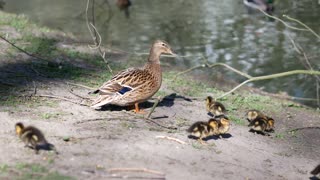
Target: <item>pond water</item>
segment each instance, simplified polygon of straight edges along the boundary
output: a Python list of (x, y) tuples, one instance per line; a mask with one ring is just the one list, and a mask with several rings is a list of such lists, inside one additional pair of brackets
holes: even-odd
[[(308, 57), (311, 64), (315, 70), (319, 70), (320, 66), (319, 60), (320, 52), (320, 39), (308, 32), (289, 29), (279, 22), (271, 20), (257, 11), (249, 10), (244, 6), (242, 0), (133, 0), (130, 9), (130, 18), (126, 18), (125, 14), (117, 8), (115, 0), (96, 0), (95, 13), (97, 26), (106, 46), (120, 49), (130, 52), (147, 52), (152, 41), (156, 39), (165, 39), (179, 55), (189, 56), (172, 61), (172, 67), (184, 69), (204, 62), (198, 56), (204, 56), (210, 63), (222, 62), (253, 76), (265, 75), (297, 69), (305, 69), (305, 61), (294, 49), (290, 37), (303, 48)], [(24, 14), (34, 21), (42, 25), (72, 33), (81, 41), (89, 41), (90, 38), (85, 21), (85, 14), (86, 0), (57, 0), (53, 1), (47, 0), (7, 0), (3, 10), (10, 13)], [(320, 30), (320, 5), (318, 0), (277, 0), (275, 4), (275, 10), (274, 15), (287, 21), (289, 25), (298, 26), (293, 22), (282, 18), (283, 13), (297, 19), (306, 24), (319, 34)], [(262, 81), (250, 84), (269, 92), (286, 92), (292, 96), (310, 98), (316, 98), (316, 81), (314, 77), (305, 75), (295, 75), (285, 78)], [(216, 76), (218, 70), (228, 79), (232, 79), (238, 82), (245, 80), (244, 78), (227, 70), (218, 69), (212, 70), (205, 69), (194, 72), (200, 74), (205, 74), (209, 78)], [(307, 102), (307, 104), (316, 106), (316, 102)]]

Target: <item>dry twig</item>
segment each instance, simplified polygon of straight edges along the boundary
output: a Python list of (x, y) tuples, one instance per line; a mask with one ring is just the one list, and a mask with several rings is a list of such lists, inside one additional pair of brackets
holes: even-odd
[(294, 70), (292, 71), (291, 71), (279, 73), (268, 75), (261, 76), (255, 77), (253, 77), (243, 82), (231, 90), (216, 98), (217, 99), (219, 99), (226, 96), (230, 94), (239, 88), (246, 84), (250, 82), (258, 81), (272, 79), (282, 77), (298, 74), (318, 75), (320, 75), (320, 71), (302, 70)]
[(159, 171), (152, 170), (145, 168), (111, 168), (107, 170), (109, 173), (120, 172), (141, 172), (145, 173), (154, 174), (158, 175), (165, 176), (165, 174)]
[(58, 96), (50, 95), (36, 95), (33, 97), (39, 97), (52, 98), (66, 101), (76, 104), (83, 106), (89, 106), (86, 104), (80, 103), (67, 98)]
[(73, 83), (69, 82), (65, 83), (68, 85), (71, 85), (80, 87), (92, 90), (96, 90), (96, 88), (94, 88), (80, 84)]
[(92, 23), (89, 22), (88, 13), (89, 6), (90, 4), (90, 0), (87, 0), (86, 13), (86, 21), (88, 29), (93, 40), (95, 44), (93, 45), (95, 46), (88, 46), (91, 48), (97, 49), (100, 55), (106, 64), (108, 69), (111, 74), (113, 74), (113, 71), (110, 66), (108, 61), (105, 56), (106, 55), (105, 52), (102, 51), (101, 47), (101, 43), (102, 39), (96, 27), (95, 28), (94, 11), (94, 2), (93, 0), (92, 9)]
[(172, 137), (166, 136), (156, 136), (157, 139), (165, 139), (177, 142), (181, 144), (185, 144), (183, 145), (187, 144), (187, 143), (183, 141)]

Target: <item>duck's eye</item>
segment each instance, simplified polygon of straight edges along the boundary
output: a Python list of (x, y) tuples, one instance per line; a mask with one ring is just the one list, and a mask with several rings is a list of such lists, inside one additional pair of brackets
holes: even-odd
[(166, 46), (163, 42), (162, 45), (163, 46), (165, 47)]

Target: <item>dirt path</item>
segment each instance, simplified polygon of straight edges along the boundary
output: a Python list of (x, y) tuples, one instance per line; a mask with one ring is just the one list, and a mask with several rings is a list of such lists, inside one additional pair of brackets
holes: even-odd
[[(84, 106), (77, 105), (69, 102), (44, 99), (40, 99), (41, 103), (49, 102), (50, 106), (46, 105), (33, 107), (22, 106), (6, 108), (0, 113), (1, 123), (0, 139), (1, 153), (0, 161), (10, 165), (18, 162), (37, 163), (63, 174), (81, 179), (104, 179), (112, 175), (105, 170), (111, 168), (148, 168), (164, 173), (166, 179), (268, 179), (305, 179), (310, 177), (309, 172), (318, 162), (317, 155), (319, 151), (319, 138), (314, 142), (314, 152), (310, 151), (310, 145), (300, 146), (306, 143), (301, 134), (297, 133), (296, 143), (286, 138), (266, 137), (249, 133), (247, 127), (233, 123), (230, 133), (231, 137), (220, 139), (208, 139), (208, 146), (204, 146), (192, 139), (188, 139), (188, 135), (184, 130), (195, 121), (208, 119), (203, 101), (195, 100), (189, 101), (176, 97), (177, 98), (161, 103), (152, 116), (157, 123), (178, 127), (178, 130), (169, 130), (161, 127), (123, 111), (96, 111)], [(14, 124), (20, 120), (26, 124), (32, 124), (44, 130), (47, 137), (59, 150), (60, 155), (56, 156), (47, 152), (42, 152), (36, 156), (32, 150), (24, 148), (22, 143), (15, 135), (13, 130)], [(38, 89), (38, 94), (51, 94), (68, 96), (75, 99), (67, 90), (69, 87), (59, 82), (55, 82), (45, 89)], [(145, 177), (163, 177), (156, 174), (149, 174), (141, 173), (115, 173), (121, 175)], [(157, 135), (175, 137), (189, 144), (183, 145), (176, 142), (163, 139), (156, 139)], [(312, 113), (308, 119), (313, 119), (313, 126), (319, 125), (319, 113)], [(292, 121), (300, 121), (299, 117), (312, 110), (305, 110), (305, 112), (299, 111), (292, 117)], [(319, 137), (319, 129), (309, 129), (314, 132), (311, 138)], [(85, 96), (86, 90), (77, 88), (75, 92)], [(277, 118), (278, 127), (282, 127), (284, 122)], [(71, 140), (67, 142), (62, 139), (67, 137)], [(102, 118), (102, 120), (89, 121), (97, 118)]]

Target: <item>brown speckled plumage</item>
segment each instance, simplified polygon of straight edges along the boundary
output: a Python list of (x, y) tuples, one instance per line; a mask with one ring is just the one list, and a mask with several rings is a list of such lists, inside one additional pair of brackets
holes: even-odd
[(111, 104), (121, 106), (127, 106), (146, 101), (148, 99), (154, 95), (159, 89), (161, 85), (162, 80), (162, 76), (160, 64), (160, 55), (164, 53), (167, 54), (173, 54), (169, 45), (162, 41), (158, 40), (153, 43), (151, 48), (149, 57), (147, 62), (143, 68), (131, 68), (121, 71), (104, 84), (96, 91), (99, 95), (94, 101), (92, 105), (93, 108), (97, 108), (107, 104)]

